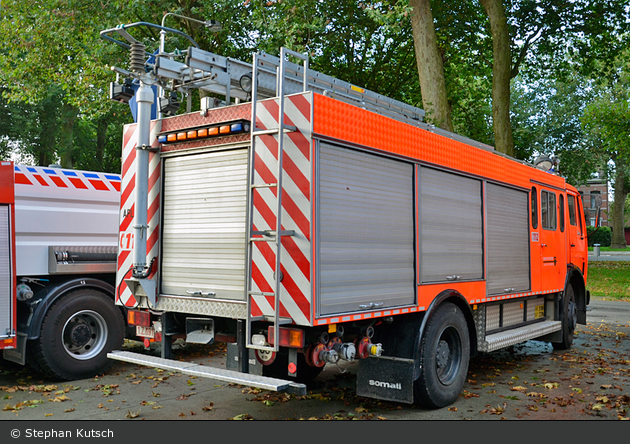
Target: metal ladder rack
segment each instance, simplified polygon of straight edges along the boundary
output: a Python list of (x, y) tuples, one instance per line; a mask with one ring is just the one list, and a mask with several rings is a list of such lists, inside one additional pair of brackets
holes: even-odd
[[(276, 80), (276, 93), (279, 103), (278, 127), (263, 130), (256, 127), (256, 114), (258, 98), (258, 82), (253, 82), (252, 89), (251, 145), (250, 152), (250, 188), (247, 213), (247, 236), (248, 242), (246, 276), (245, 280), (247, 303), (247, 325), (246, 329), (247, 347), (276, 352), (279, 350), (279, 326), (293, 321), (289, 318), (281, 318), (280, 313), (282, 278), (281, 266), (282, 236), (294, 236), (294, 230), (282, 230), (282, 191), (284, 139), (284, 133), (296, 131), (295, 127), (286, 124), (284, 119), (285, 99), (287, 87), (287, 56), (292, 56), (303, 60), (303, 69), (302, 92), (307, 90), (308, 57), (282, 47), (280, 58), (264, 55), (254, 55), (252, 78), (259, 79), (259, 68), (266, 65), (272, 64), (276, 66), (277, 73)], [(252, 291), (252, 255), (255, 242), (268, 242), (275, 247), (274, 286), (272, 292), (260, 292)], [(278, 141), (276, 183), (254, 183), (255, 177), (256, 139), (264, 135), (273, 135)], [(267, 231), (253, 231), (254, 195), (258, 188), (275, 188), (277, 200), (275, 209), (276, 221), (275, 230)], [(252, 322), (263, 320), (271, 322), (275, 339), (273, 346), (261, 345), (252, 344)], [(253, 317), (251, 313), (252, 296), (273, 297), (273, 316)], [(292, 77), (293, 85), (295, 87), (295, 77)]]
[[(186, 64), (170, 60), (166, 56), (158, 57), (155, 74), (176, 81), (176, 87), (185, 91), (196, 88), (224, 95), (228, 104), (232, 96), (247, 101), (250, 95), (241, 88), (240, 81), (243, 76), (257, 77), (257, 82), (252, 82), (252, 93), (254, 84), (257, 90), (257, 99), (274, 97), (278, 95), (278, 85), (281, 77), (283, 82), (285, 95), (311, 91), (370, 110), (397, 120), (416, 125), (420, 124), (426, 126), (423, 122), (425, 112), (420, 108), (398, 101), (319, 72), (309, 69), (308, 65), (292, 63), (286, 60), (283, 63), (283, 75), (279, 76), (277, 72), (280, 58), (262, 52), (254, 55), (255, 60), (254, 65), (234, 59), (217, 55), (191, 46), (186, 52)], [(290, 53), (303, 60), (305, 55), (282, 48), (281, 53), (286, 55)]]

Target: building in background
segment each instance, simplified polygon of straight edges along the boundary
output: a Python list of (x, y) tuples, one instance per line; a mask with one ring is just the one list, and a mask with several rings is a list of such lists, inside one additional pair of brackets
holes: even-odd
[(595, 178), (587, 181), (587, 183), (578, 187), (578, 191), (582, 194), (583, 198), (584, 207), (586, 215), (586, 222), (588, 226), (594, 226), (595, 222), (596, 214), (595, 210), (601, 198), (601, 213), (600, 226), (609, 226), (609, 214), (608, 183), (605, 179)]

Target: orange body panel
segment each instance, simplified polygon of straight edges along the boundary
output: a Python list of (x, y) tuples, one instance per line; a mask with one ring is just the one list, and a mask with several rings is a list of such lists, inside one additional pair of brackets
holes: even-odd
[[(538, 197), (542, 189), (556, 194), (556, 212), (564, 211), (566, 224), (561, 232), (559, 225), (556, 230), (543, 229), (539, 221), (535, 230), (530, 222), (530, 250), (517, 253), (530, 255), (531, 288), (530, 292), (486, 297), (486, 281), (449, 283), (418, 286), (417, 311), (426, 310), (433, 299), (443, 290), (456, 289), (472, 304), (511, 298), (561, 292), (564, 288), (568, 262), (567, 248), (569, 244), (574, 245), (574, 256), (585, 256), (586, 242), (582, 233), (572, 233), (569, 229), (566, 194), (567, 186), (564, 178), (540, 170), (492, 151), (469, 145), (463, 142), (362, 109), (314, 93), (313, 130), (314, 136), (335, 139), (364, 148), (387, 152), (399, 157), (526, 190), (536, 187)], [(586, 275), (586, 265), (576, 264)], [(564, 206), (560, 209), (559, 202), (562, 193)], [(540, 220), (540, 211), (537, 216)]]

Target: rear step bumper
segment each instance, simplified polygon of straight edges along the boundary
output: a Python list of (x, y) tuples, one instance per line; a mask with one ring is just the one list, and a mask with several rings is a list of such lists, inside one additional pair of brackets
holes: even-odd
[(151, 367), (180, 372), (184, 374), (218, 380), (226, 382), (250, 386), (273, 391), (283, 391), (297, 395), (306, 395), (306, 385), (290, 381), (244, 373), (224, 369), (205, 366), (197, 364), (178, 361), (124, 351), (111, 351), (107, 356), (111, 359)]

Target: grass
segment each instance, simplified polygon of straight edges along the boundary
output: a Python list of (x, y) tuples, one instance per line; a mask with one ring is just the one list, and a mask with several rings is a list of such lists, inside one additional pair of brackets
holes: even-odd
[(587, 287), (590, 291), (592, 297), (597, 297), (609, 300), (630, 301), (630, 262), (618, 261), (595, 261), (589, 262), (588, 271), (588, 278)]

